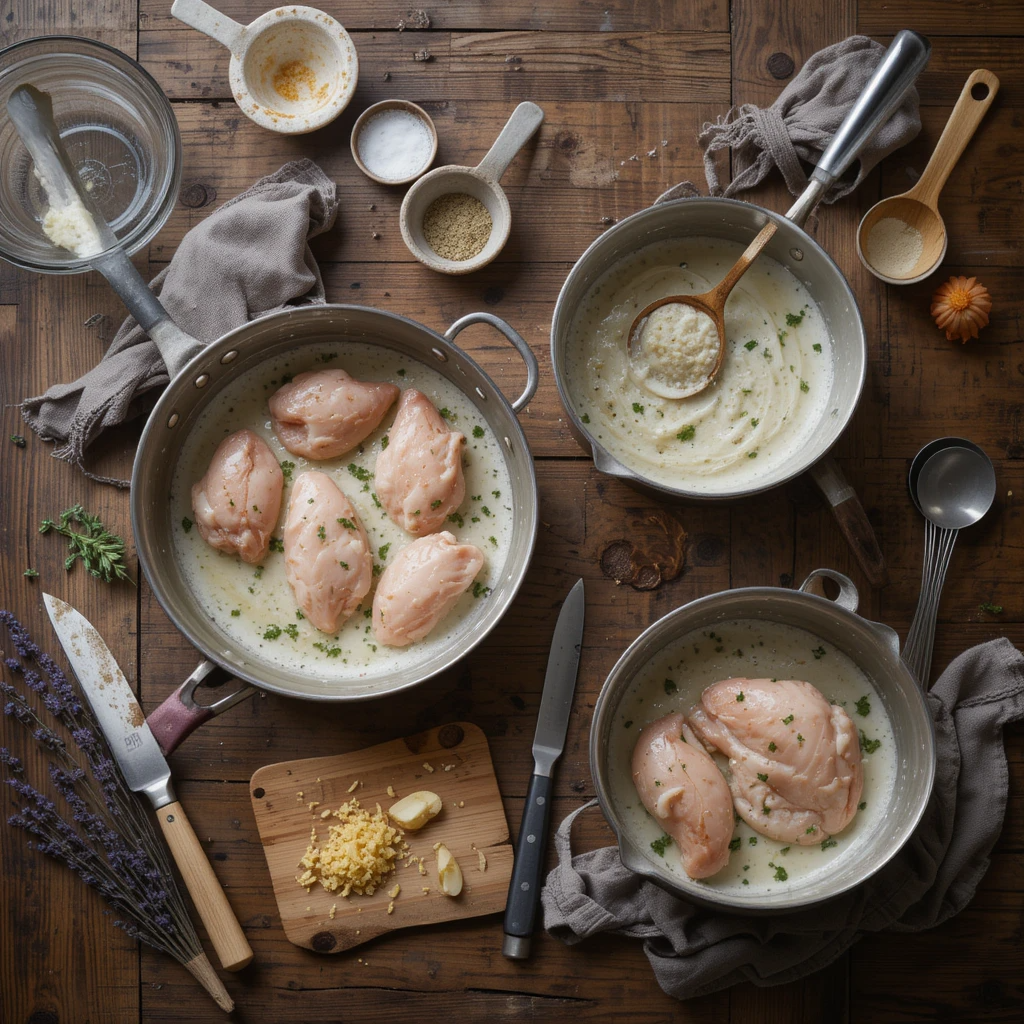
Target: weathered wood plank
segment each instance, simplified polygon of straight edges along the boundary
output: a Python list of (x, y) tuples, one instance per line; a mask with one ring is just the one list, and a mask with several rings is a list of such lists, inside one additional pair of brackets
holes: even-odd
[(111, 45), (133, 57), (137, 56), (137, 28), (138, 0), (44, 0), (11, 0), (4, 5), (0, 29), (0, 46), (6, 46), (23, 39), (49, 34), (70, 34), (89, 37)]
[(896, 4), (888, 0), (859, 0), (856, 19), (858, 31), (872, 35), (892, 33), (902, 27), (910, 27), (929, 36), (962, 38), (977, 35), (1000, 36), (1019, 36), (1024, 34), (1024, 10), (1016, 0), (959, 0), (954, 4), (939, 0), (909, 0)]
[[(556, 100), (625, 101), (729, 102), (729, 36), (719, 32), (545, 32), (431, 33), (352, 32), (360, 63), (360, 82), (350, 108), (360, 109), (383, 98), (402, 97), (422, 101), (490, 100), (552, 102)], [(213, 40), (183, 26), (141, 31), (139, 39), (140, 60), (172, 99), (232, 100), (227, 74), (231, 54)], [(426, 50), (429, 59), (413, 56)], [(327, 128), (323, 134), (333, 134), (336, 128)]]
[[(426, 9), (433, 31), (510, 30), (604, 32), (649, 30), (656, 31), (729, 31), (728, 4), (723, 0), (618, 0), (561, 4), (539, 3), (534, 0), (510, 0), (499, 5), (485, 0), (436, 0)], [(417, 29), (418, 22), (407, 0), (386, 0), (369, 5), (356, 0), (334, 0), (330, 13), (349, 30), (396, 30), (403, 21), (407, 37), (415, 41), (429, 38), (429, 33)], [(160, 0), (140, 0), (140, 25), (147, 29), (184, 27), (170, 16), (170, 6)], [(244, 24), (263, 9), (249, 0), (219, 0), (219, 10)]]

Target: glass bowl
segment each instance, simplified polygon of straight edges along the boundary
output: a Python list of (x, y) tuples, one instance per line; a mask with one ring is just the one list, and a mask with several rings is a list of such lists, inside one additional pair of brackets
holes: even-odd
[(52, 96), (55, 122), (70, 158), (91, 197), (129, 255), (144, 247), (164, 225), (176, 201), (181, 177), (181, 136), (169, 101), (153, 78), (135, 61), (108, 45), (79, 37), (49, 36), (26, 39), (0, 51), (0, 257), (19, 267), (43, 273), (67, 274), (85, 271), (90, 263), (55, 245), (43, 234), (41, 222), (49, 203), (33, 172), (33, 163), (6, 111), (8, 96), (20, 84), (31, 84)]

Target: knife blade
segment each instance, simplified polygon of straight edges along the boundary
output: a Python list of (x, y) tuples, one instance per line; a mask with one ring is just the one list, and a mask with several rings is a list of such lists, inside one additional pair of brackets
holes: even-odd
[(559, 613), (552, 640), (533, 745), (534, 769), (529, 786), (518, 838), (504, 921), (503, 955), (511, 959), (526, 959), (529, 955), (539, 899), (553, 789), (552, 776), (554, 765), (563, 752), (577, 678), (585, 615), (584, 581), (580, 579), (572, 588)]
[(157, 813), (157, 820), (224, 969), (239, 970), (252, 960), (252, 951), (171, 784), (171, 772), (132, 689), (102, 637), (84, 616), (64, 601), (44, 593), (44, 601), (50, 620), (107, 743), (130, 789), (146, 794)]

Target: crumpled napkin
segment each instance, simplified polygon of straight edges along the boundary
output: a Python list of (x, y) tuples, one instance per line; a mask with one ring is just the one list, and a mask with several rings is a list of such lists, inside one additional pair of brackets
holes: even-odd
[(576, 816), (597, 802), (593, 800), (565, 818), (554, 836), (559, 862), (548, 876), (542, 894), (545, 929), (569, 945), (604, 931), (642, 939), (658, 983), (665, 992), (681, 1000), (710, 993), (747, 980), (761, 987), (789, 983), (829, 965), (866, 933), (887, 929), (914, 933), (947, 921), (969, 903), (988, 867), (989, 856), (1001, 830), (1007, 801), (1008, 772), (1002, 734), (1005, 724), (1024, 719), (1024, 658), (1005, 637), (967, 650), (948, 667), (927, 696), (936, 731), (937, 771), (932, 799), (914, 835), (888, 865), (862, 885), (830, 901), (799, 912), (769, 916), (740, 916), (698, 907), (673, 896), (624, 867), (614, 846), (572, 857), (569, 832)]
[[(704, 151), (704, 169), (710, 196), (730, 197), (762, 182), (774, 166), (779, 169), (791, 194), (799, 195), (808, 184), (806, 165), (815, 165), (880, 62), (886, 48), (866, 36), (855, 35), (813, 54), (770, 107), (762, 108), (746, 103), (704, 126), (697, 140)], [(921, 130), (917, 89), (912, 88), (901, 106), (867, 143), (853, 167), (830, 187), (823, 200), (831, 203), (853, 191), (881, 159), (914, 139)], [(725, 149), (733, 150), (733, 178), (723, 190), (716, 165), (716, 152)], [(687, 180), (663, 193), (658, 201), (698, 195), (697, 187)]]
[[(335, 185), (315, 163), (307, 159), (286, 164), (213, 212), (184, 236), (170, 264), (149, 285), (181, 328), (207, 344), (246, 322), (288, 306), (325, 303), (324, 285), (308, 241), (333, 226), (338, 208)], [(126, 488), (129, 482), (92, 474), (85, 467), (85, 449), (107, 428), (139, 415), (149, 405), (142, 397), (165, 386), (170, 378), (154, 344), (130, 316), (122, 325), (99, 364), (76, 381), (54, 385), (44, 394), (22, 402), (23, 419), (42, 439), (55, 441), (54, 457), (73, 463), (91, 478)]]

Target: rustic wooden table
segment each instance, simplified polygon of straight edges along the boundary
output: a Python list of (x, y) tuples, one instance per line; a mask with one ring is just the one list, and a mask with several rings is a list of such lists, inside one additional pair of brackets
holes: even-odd
[[(482, 648), (447, 674), (394, 702), (327, 709), (268, 696), (250, 701), (196, 734), (172, 760), (179, 791), (255, 949), (255, 964), (226, 980), (243, 1020), (464, 1020), (907, 1021), (1020, 1021), (1024, 1008), (1021, 930), (1024, 903), (1024, 730), (1007, 736), (1012, 789), (1004, 831), (982, 889), (965, 913), (929, 934), (869, 936), (830, 968), (799, 983), (764, 990), (749, 984), (680, 1005), (660, 992), (638, 943), (608, 937), (571, 949), (541, 936), (528, 964), (503, 960), (499, 917), (394, 934), (350, 955), (321, 956), (292, 947), (281, 931), (247, 793), (247, 779), (264, 763), (351, 750), (456, 719), (476, 721), (489, 736), (508, 819), (516, 827), (530, 769), (529, 751), (555, 610), (577, 575), (587, 580), (588, 620), (575, 709), (557, 782), (556, 821), (592, 795), (586, 740), (596, 694), (616, 656), (647, 624), (684, 601), (731, 586), (792, 583), (822, 564), (847, 572), (861, 585), (866, 611), (905, 632), (916, 600), (924, 532), (903, 483), (912, 454), (934, 436), (966, 433), (994, 457), (1000, 489), (992, 514), (960, 539), (941, 610), (935, 668), (971, 644), (1004, 634), (1024, 642), (1020, 510), (1024, 489), (1024, 346), (1020, 332), (1022, 70), (1024, 7), (1016, 0), (834, 0), (678, 0), (571, 2), (440, 0), (429, 5), (430, 31), (398, 30), (408, 0), (324, 5), (352, 32), (362, 65), (357, 97), (337, 123), (307, 138), (285, 139), (252, 126), (229, 99), (226, 51), (169, 17), (169, 0), (14, 0), (4, 5), (0, 40), (66, 32), (96, 37), (138, 58), (173, 99), (184, 142), (185, 181), (172, 217), (139, 265), (155, 275), (189, 228), (256, 178), (301, 155), (314, 157), (337, 182), (342, 203), (337, 227), (316, 245), (330, 298), (398, 311), (440, 330), (471, 309), (493, 310), (525, 334), (541, 362), (542, 389), (521, 418), (537, 461), (543, 522), (532, 568), (515, 606)], [(803, 483), (724, 508), (671, 508), (597, 474), (569, 434), (550, 371), (547, 328), (558, 288), (576, 257), (608, 224), (647, 205), (669, 184), (702, 177), (696, 131), (735, 102), (769, 103), (810, 54), (857, 31), (885, 41), (904, 26), (932, 37), (932, 62), (920, 81), (924, 132), (811, 227), (854, 284), (866, 321), (871, 357), (866, 393), (837, 453), (868, 508), (893, 573), (890, 587), (872, 594), (813, 490)], [(26, 849), (24, 835), (0, 826), (0, 1019), (13, 1022), (219, 1021), (223, 1016), (176, 963), (135, 946), (69, 872)], [(38, 521), (79, 500), (129, 538), (127, 493), (87, 481), (32, 435), (21, 451), (3, 439), (0, 605), (14, 610), (49, 648), (55, 647), (39, 598), (44, 587), (70, 600), (98, 625), (150, 710), (191, 670), (197, 655), (167, 621), (145, 584), (108, 586), (62, 566), (62, 543), (37, 533)], [(515, 218), (511, 240), (497, 263), (465, 280), (435, 276), (409, 258), (397, 228), (401, 191), (369, 183), (351, 162), (347, 137), (356, 114), (370, 102), (394, 96), (421, 102), (436, 119), (441, 162), (476, 163), (518, 100), (539, 101), (548, 120), (505, 178)], [(932, 282), (888, 290), (865, 274), (854, 253), (854, 227), (869, 204), (908, 187), (922, 168), (968, 72), (983, 65), (1001, 76), (1002, 93), (943, 194), (950, 243), (944, 273), (977, 273), (995, 296), (992, 322), (976, 345), (948, 343), (927, 316)], [(124, 313), (99, 275), (41, 278), (0, 266), (0, 390), (4, 434), (23, 431), (15, 402), (93, 366)], [(602, 553), (621, 540), (644, 558), (684, 553), (683, 574), (650, 591), (617, 584), (601, 572)], [(522, 368), (484, 329), (462, 338), (510, 394), (521, 386)], [(92, 456), (98, 469), (127, 476), (139, 424), (104, 436)], [(596, 812), (578, 827), (582, 844), (606, 844), (611, 836)], [(225, 12), (245, 22), (263, 9), (251, 0), (220, 0)], [(788, 199), (775, 181), (751, 197), (781, 211)], [(998, 618), (979, 611), (985, 601), (1005, 607)]]

